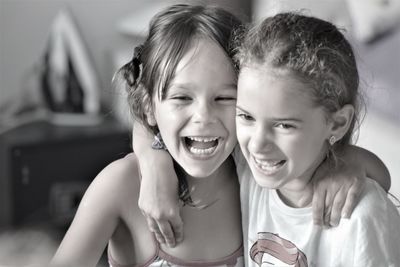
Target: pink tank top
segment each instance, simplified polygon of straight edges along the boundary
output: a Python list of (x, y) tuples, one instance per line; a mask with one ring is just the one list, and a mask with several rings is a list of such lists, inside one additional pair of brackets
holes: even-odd
[[(218, 260), (210, 261), (186, 261), (173, 256), (168, 254), (161, 249), (159, 244), (153, 235), (156, 246), (156, 251), (154, 255), (147, 261), (143, 264), (118, 264), (112, 257), (108, 250), (108, 260), (110, 267), (244, 267), (243, 248), (243, 244), (234, 252), (230, 255)], [(127, 155), (127, 156), (132, 155), (132, 153)], [(140, 169), (139, 172), (140, 175)]]
[(221, 259), (212, 261), (186, 261), (173, 256), (166, 253), (161, 249), (159, 243), (155, 241), (156, 245), (156, 251), (154, 255), (147, 262), (143, 264), (122, 265), (117, 263), (112, 257), (108, 250), (108, 259), (110, 267), (165, 267), (226, 267), (240, 267), (244, 266), (243, 259), (243, 246), (241, 246), (234, 252), (230, 255)]

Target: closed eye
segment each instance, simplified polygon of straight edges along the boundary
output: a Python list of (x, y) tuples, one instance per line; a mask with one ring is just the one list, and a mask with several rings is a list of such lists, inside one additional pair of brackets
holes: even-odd
[(235, 97), (227, 96), (222, 96), (218, 97), (214, 100), (219, 101), (236, 101), (236, 98)]
[(184, 95), (180, 96), (174, 96), (169, 98), (173, 100), (188, 101), (192, 100), (192, 98), (188, 96), (183, 96)]
[(236, 116), (242, 120), (247, 121), (254, 121), (254, 118), (251, 116), (247, 114), (243, 113), (237, 113)]
[(284, 123), (278, 123), (274, 126), (281, 129), (292, 129), (296, 128), (295, 126), (290, 124)]

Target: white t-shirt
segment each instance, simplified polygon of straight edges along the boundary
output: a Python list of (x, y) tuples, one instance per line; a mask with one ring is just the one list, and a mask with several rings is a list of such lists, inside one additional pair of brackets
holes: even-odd
[(330, 228), (325, 228), (313, 225), (312, 207), (300, 208), (293, 208), (286, 205), (280, 198), (275, 190), (260, 187), (255, 181), (245, 160), (236, 149), (234, 154), (241, 188), (241, 203), (245, 266), (288, 266), (357, 267), (400, 266), (400, 216), (395, 206), (387, 197), (386, 192), (373, 180), (367, 179), (365, 188), (360, 201), (353, 212), (350, 219), (342, 219), (338, 227)]

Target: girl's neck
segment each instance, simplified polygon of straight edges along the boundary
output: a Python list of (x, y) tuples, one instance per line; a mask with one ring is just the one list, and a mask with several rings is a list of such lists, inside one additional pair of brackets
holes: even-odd
[(291, 207), (298, 208), (302, 208), (306, 207), (311, 206), (314, 192), (313, 183), (315, 173), (319, 166), (321, 165), (325, 158), (325, 156), (321, 156), (319, 160), (318, 160), (301, 176), (295, 179), (291, 180), (291, 182), (285, 185), (281, 188), (277, 189), (277, 192), (281, 200), (287, 205)]
[(283, 202), (288, 206), (295, 208), (302, 208), (310, 206), (312, 202), (313, 192), (313, 188), (311, 183), (310, 183), (306, 185), (300, 190), (296, 189), (292, 190), (293, 189), (278, 189), (277, 191), (278, 195), (282, 201)]
[(179, 173), (186, 179), (192, 200), (195, 203), (203, 204), (207, 205), (217, 200), (217, 196), (218, 192), (224, 188), (226, 188), (225, 183), (232, 182), (232, 176), (235, 174), (236, 170), (233, 159), (230, 155), (225, 161), (216, 171), (209, 176), (200, 178), (190, 176), (186, 172), (182, 171)]

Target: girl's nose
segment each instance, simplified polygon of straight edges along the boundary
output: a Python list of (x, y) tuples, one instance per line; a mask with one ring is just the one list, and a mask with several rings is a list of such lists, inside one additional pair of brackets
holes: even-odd
[(249, 150), (254, 153), (261, 152), (265, 152), (271, 150), (273, 146), (273, 138), (271, 131), (270, 131), (264, 127), (261, 126), (256, 128), (256, 130), (250, 133), (247, 133), (250, 135), (249, 146)]
[(210, 123), (215, 122), (216, 118), (216, 115), (213, 107), (207, 103), (201, 102), (203, 103), (198, 103), (198, 105), (196, 105), (196, 109), (193, 116), (193, 121), (196, 123)]

